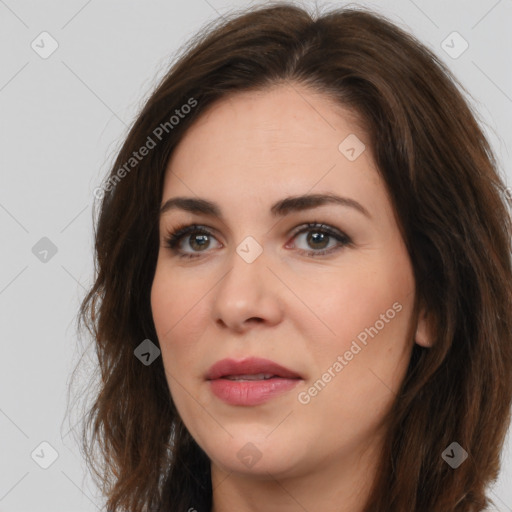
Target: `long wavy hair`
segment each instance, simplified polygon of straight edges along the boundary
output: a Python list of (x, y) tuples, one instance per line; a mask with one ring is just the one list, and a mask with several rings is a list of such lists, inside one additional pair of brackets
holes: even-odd
[[(427, 350), (415, 345), (405, 378), (387, 419), (387, 435), (378, 464), (378, 473), (364, 510), (368, 512), (481, 512), (490, 502), (485, 490), (498, 477), (501, 453), (510, 421), (512, 394), (512, 225), (503, 177), (463, 87), (434, 53), (382, 15), (354, 6), (331, 10), (320, 16), (295, 5), (281, 2), (235, 12), (210, 24), (184, 46), (137, 116), (106, 178), (94, 212), (95, 280), (80, 306), (78, 332), (85, 326), (95, 345), (100, 377), (81, 430), (82, 449), (94, 479), (101, 487), (109, 512), (130, 511), (209, 512), (212, 500), (210, 462), (184, 426), (170, 396), (161, 357), (146, 367), (133, 353), (146, 338), (158, 345), (150, 304), (150, 294), (158, 253), (158, 218), (166, 166), (174, 149), (193, 122), (215, 101), (240, 91), (261, 90), (283, 84), (298, 85), (323, 94), (358, 116), (367, 131), (373, 156), (389, 193), (413, 266), (417, 286), (415, 301), (427, 308), (434, 330), (434, 345)], [(457, 442), (468, 452), (468, 459), (454, 470), (441, 455), (452, 442)], [(143, 146), (150, 148), (144, 157), (139, 149)]]

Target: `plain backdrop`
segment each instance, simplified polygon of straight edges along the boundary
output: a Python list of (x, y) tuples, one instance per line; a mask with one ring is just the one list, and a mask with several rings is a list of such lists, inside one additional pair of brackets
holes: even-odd
[[(209, 0), (155, 0), (150, 2), (119, 0), (58, 0), (52, 1), (0, 0), (0, 184), (0, 229), (2, 234), (0, 276), (1, 355), (0, 363), (0, 512), (94, 512), (103, 503), (85, 468), (71, 429), (79, 429), (79, 419), (66, 414), (70, 374), (82, 350), (74, 330), (78, 305), (93, 277), (92, 191), (108, 171), (119, 146), (147, 96), (174, 59), (180, 46), (207, 23), (233, 9), (249, 5), (247, 1)], [(512, 0), (451, 1), (437, 0), (389, 0), (377, 2), (351, 2), (378, 10), (415, 35), (442, 58), (469, 91), (507, 181), (511, 185), (512, 111)], [(503, 470), (492, 494), (501, 512), (512, 512), (512, 452), (509, 441), (504, 457)], [(318, 1), (317, 6), (328, 8), (346, 3)]]

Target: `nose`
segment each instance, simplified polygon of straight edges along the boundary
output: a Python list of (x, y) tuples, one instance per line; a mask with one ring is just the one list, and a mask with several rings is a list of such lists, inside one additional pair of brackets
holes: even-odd
[(212, 312), (214, 320), (219, 326), (239, 332), (243, 332), (257, 324), (275, 325), (281, 321), (284, 309), (284, 305), (281, 294), (283, 293), (283, 284), (275, 275), (276, 271), (270, 269), (268, 260), (265, 256), (265, 251), (253, 261), (249, 263), (234, 250), (230, 259), (230, 268), (223, 277), (213, 291), (213, 305)]

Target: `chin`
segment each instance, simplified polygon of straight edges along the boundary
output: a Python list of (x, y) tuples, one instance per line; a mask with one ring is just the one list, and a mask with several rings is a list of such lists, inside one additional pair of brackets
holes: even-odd
[(249, 435), (246, 431), (244, 435), (240, 432), (227, 442), (215, 442), (209, 441), (208, 445), (203, 448), (213, 462), (222, 470), (229, 473), (233, 472), (267, 479), (274, 477), (292, 476), (292, 473), (297, 473), (301, 463), (301, 458), (305, 455), (297, 450), (298, 442), (294, 442), (289, 436), (285, 436), (288, 441), (284, 442), (284, 437), (266, 438), (267, 434), (261, 435)]

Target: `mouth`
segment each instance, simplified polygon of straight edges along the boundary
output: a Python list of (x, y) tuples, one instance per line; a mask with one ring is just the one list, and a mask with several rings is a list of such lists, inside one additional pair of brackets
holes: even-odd
[(221, 377), (229, 380), (238, 381), (247, 381), (266, 380), (274, 378), (279, 376), (277, 376), (272, 374), (268, 374), (261, 373), (257, 374), (237, 375), (229, 375)]
[(243, 360), (224, 359), (214, 364), (207, 373), (206, 380), (210, 382), (211, 391), (218, 398), (231, 405), (253, 406), (266, 402), (272, 398), (294, 388), (302, 379), (301, 375), (270, 360), (258, 358), (248, 358)]
[(299, 379), (303, 378), (297, 373), (268, 359), (256, 358), (253, 357), (240, 360), (230, 359), (224, 359), (217, 362), (211, 367), (206, 376), (206, 380), (215, 380), (221, 378), (228, 378), (232, 380), (261, 380), (273, 378)]

